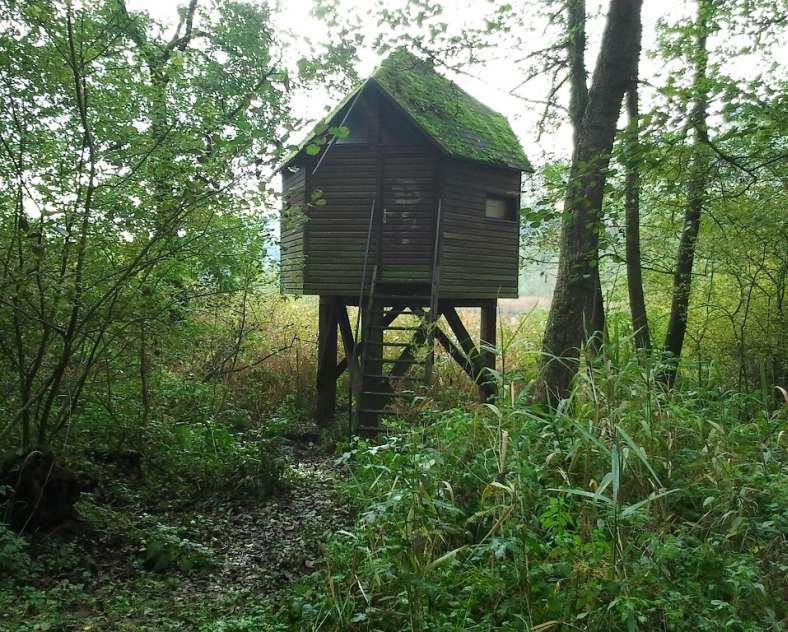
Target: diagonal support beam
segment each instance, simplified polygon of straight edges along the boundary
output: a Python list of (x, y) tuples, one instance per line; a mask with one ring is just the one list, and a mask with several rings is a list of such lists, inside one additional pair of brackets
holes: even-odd
[(382, 322), (382, 326), (386, 327), (391, 324), (403, 313), (404, 309), (403, 307), (393, 307), (385, 312)]
[(352, 356), (354, 345), (354, 337), (349, 317), (347, 311), (347, 306), (342, 304), (337, 304), (337, 320), (343, 344), (343, 348), (345, 353), (346, 359)]
[(443, 309), (442, 313), (452, 331), (456, 337), (461, 347), (465, 354), (475, 366), (476, 360), (480, 352), (474, 344), (471, 336), (465, 327), (454, 307), (448, 307)]
[(336, 378), (337, 380), (348, 367), (348, 357), (344, 357), (337, 365), (335, 371)]
[(434, 336), (449, 354), (459, 365), (464, 371), (470, 379), (475, 381), (476, 377), (476, 371), (473, 364), (468, 356), (459, 348), (453, 342), (436, 324), (433, 331)]
[(412, 365), (410, 364), (415, 358), (416, 349), (424, 344), (427, 338), (427, 331), (422, 323), (413, 335), (407, 346), (403, 349), (394, 365), (389, 373), (390, 377), (399, 378), (404, 377)]

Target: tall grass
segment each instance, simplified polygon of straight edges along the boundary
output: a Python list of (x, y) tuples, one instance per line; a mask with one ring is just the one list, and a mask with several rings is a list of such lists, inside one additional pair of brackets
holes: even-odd
[(354, 530), (335, 534), (328, 543), (326, 569), (299, 588), (283, 615), (282, 625), (294, 629), (355, 630), (779, 630), (785, 624), (784, 577), (788, 564), (784, 546), (788, 525), (788, 479), (785, 468), (784, 411), (768, 412), (758, 397), (728, 392), (718, 385), (667, 395), (655, 386), (655, 364), (632, 353), (630, 339), (614, 330), (601, 360), (587, 361), (577, 380), (571, 397), (555, 412), (545, 412), (502, 396), (498, 405), (455, 408), (422, 416), (423, 423), (376, 446), (359, 441), (343, 455), (349, 477), (345, 492), (360, 512)]

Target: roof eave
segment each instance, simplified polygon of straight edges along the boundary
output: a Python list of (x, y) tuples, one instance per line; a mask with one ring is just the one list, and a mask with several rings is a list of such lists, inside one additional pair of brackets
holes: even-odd
[(321, 132), (314, 131), (321, 123), (326, 122), (325, 130), (329, 127), (331, 122), (341, 111), (345, 106), (352, 102), (356, 94), (364, 90), (370, 82), (370, 79), (366, 79), (355, 88), (348, 93), (333, 109), (316, 123), (306, 137), (294, 147), (297, 147), (289, 153), (281, 164), (273, 170), (275, 174), (290, 166), (302, 153), (312, 140), (318, 136)]
[[(515, 170), (528, 173), (534, 173), (534, 170), (527, 158), (525, 163), (513, 163), (473, 158), (466, 155), (458, 154), (450, 150), (428, 130), (386, 89), (384, 85), (373, 76), (371, 76), (346, 95), (321, 121), (326, 123), (326, 127), (330, 126), (331, 120), (337, 116), (344, 106), (352, 101), (358, 93), (372, 86), (412, 124), (419, 130), (422, 134), (443, 156), (476, 164)], [(291, 166), (296, 159), (303, 153), (306, 147), (321, 132), (314, 132), (306, 136), (286, 158), (280, 166), (274, 169), (274, 173), (278, 173)]]

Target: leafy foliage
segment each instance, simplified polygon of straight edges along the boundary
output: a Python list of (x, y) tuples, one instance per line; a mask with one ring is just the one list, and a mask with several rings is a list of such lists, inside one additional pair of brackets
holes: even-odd
[(564, 623), (592, 629), (645, 630), (663, 626), (676, 630), (777, 629), (786, 613), (778, 593), (786, 561), (783, 553), (785, 522), (785, 487), (784, 449), (776, 433), (784, 417), (765, 412), (756, 400), (713, 390), (666, 397), (653, 388), (653, 377), (632, 357), (613, 367), (588, 373), (564, 408), (549, 416), (523, 406), (447, 410), (431, 420), (431, 424), (380, 445), (358, 444), (343, 456), (351, 475), (346, 491), (361, 508), (355, 530), (334, 535), (320, 582), (304, 585), (288, 609), (291, 625), (311, 629), (342, 630), (555, 629)]
[[(93, 483), (77, 505), (79, 519), (49, 532), (15, 534), (0, 523), (0, 625), (3, 629), (396, 630), (781, 630), (785, 624), (784, 584), (788, 527), (784, 391), (785, 383), (786, 173), (788, 90), (775, 53), (784, 40), (786, 0), (710, 2), (708, 71), (700, 86), (710, 99), (705, 140), (695, 147), (685, 125), (695, 87), (685, 68), (699, 56), (694, 24), (673, 14), (660, 22), (653, 56), (661, 70), (643, 84), (640, 154), (644, 278), (652, 331), (662, 334), (693, 151), (704, 154), (704, 219), (697, 245), (687, 335), (678, 389), (667, 394), (655, 385), (663, 357), (633, 351), (621, 276), (624, 148), (616, 146), (607, 175), (599, 262), (607, 306), (606, 342), (595, 355), (583, 349), (572, 393), (552, 412), (529, 406), (545, 315), (541, 309), (500, 319), (497, 403), (476, 405), (472, 383), (446, 354), (437, 353), (433, 391), (417, 401), (418, 425), (390, 419), (393, 434), (380, 442), (356, 440), (333, 455), (303, 447), (319, 433), (308, 424), (314, 398), (316, 302), (277, 297), (269, 213), (279, 202), (266, 177), (291, 146), (293, 94), (310, 86), (350, 88), (358, 80), (350, 65), (366, 36), (359, 18), (334, 1), (314, 3), (323, 36), (307, 48), (276, 27), (278, 6), (264, 2), (218, 0), (181, 7), (171, 31), (118, 0), (83, 3), (43, 0), (0, 3), (0, 456), (49, 453)], [(460, 24), (444, 2), (422, 0), (373, 8), (379, 23), (372, 39), (394, 53), (377, 77), (451, 153), (488, 160), (524, 160), (506, 122), (433, 73), (433, 66), (466, 73), (502, 47), (512, 59), (512, 95), (539, 109), (542, 132), (565, 119), (568, 31), (565, 0), (477, 3), (473, 25)], [(565, 157), (548, 155), (529, 184), (521, 217), (526, 259), (548, 273), (553, 266), (568, 174)], [(349, 129), (323, 125), (305, 147), (313, 155)], [(0, 506), (5, 520), (15, 492), (1, 473)], [(458, 120), (485, 139), (485, 148), (456, 135)], [(96, 459), (97, 454), (133, 456), (132, 467)], [(532, 80), (547, 77), (549, 95), (535, 94)], [(735, 60), (759, 69), (742, 77)], [(589, 35), (600, 17), (588, 15)]]

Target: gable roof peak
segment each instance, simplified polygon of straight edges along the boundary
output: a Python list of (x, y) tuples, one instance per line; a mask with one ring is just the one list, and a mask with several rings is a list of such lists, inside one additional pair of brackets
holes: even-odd
[(373, 85), (383, 92), (408, 118), (448, 156), (474, 162), (532, 172), (533, 169), (507, 119), (472, 96), (454, 82), (437, 72), (432, 61), (416, 56), (405, 48), (397, 48), (387, 56), (369, 78), (362, 82), (335, 107), (286, 160), (282, 166), (287, 165), (319, 135), (329, 128), (341, 112), (352, 106), (358, 95)]
[(387, 93), (414, 121), (429, 136), (449, 155), (459, 158), (528, 171), (533, 170), (507, 119), (472, 96), (452, 81), (437, 72), (432, 62), (414, 55), (405, 48), (397, 48), (387, 57), (374, 72), (371, 79)]

